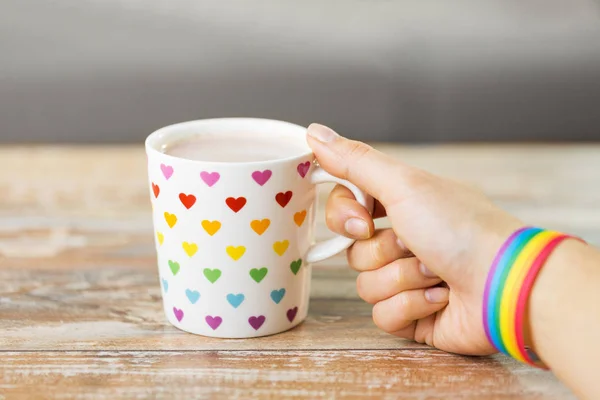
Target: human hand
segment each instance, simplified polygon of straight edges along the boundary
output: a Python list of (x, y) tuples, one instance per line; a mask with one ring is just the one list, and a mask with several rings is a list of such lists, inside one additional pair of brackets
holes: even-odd
[[(463, 185), (404, 164), (360, 142), (347, 140), (323, 125), (313, 124), (308, 128), (308, 142), (321, 166), (332, 175), (351, 181), (376, 199), (372, 216), (358, 204), (349, 190), (337, 185), (329, 197), (327, 208), (327, 224), (334, 232), (358, 239), (348, 251), (349, 265), (360, 272), (357, 282), (358, 293), (366, 301), (373, 304), (373, 318), (376, 325), (387, 332), (433, 346), (446, 351), (471, 355), (484, 355), (496, 352), (484, 333), (481, 313), (483, 293), (487, 274), (495, 254), (509, 235), (523, 225), (519, 220), (495, 206), (482, 193)], [(375, 230), (373, 219), (388, 216), (392, 229)]]

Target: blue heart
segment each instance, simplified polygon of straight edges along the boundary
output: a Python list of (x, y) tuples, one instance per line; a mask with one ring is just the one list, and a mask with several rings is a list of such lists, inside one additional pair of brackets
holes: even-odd
[(200, 293), (197, 291), (193, 291), (189, 289), (186, 290), (186, 295), (189, 301), (193, 304), (195, 304), (198, 300), (200, 297)]
[(162, 281), (163, 289), (165, 293), (169, 291), (168, 290), (169, 285), (167, 280), (166, 279), (162, 279)]
[(280, 302), (283, 298), (286, 292), (287, 291), (283, 288), (282, 288), (278, 290), (273, 290), (270, 295), (273, 301), (277, 304), (281, 303)]
[(244, 300), (245, 298), (246, 297), (242, 294), (233, 294), (231, 293), (226, 296), (228, 302), (235, 308), (239, 307)]

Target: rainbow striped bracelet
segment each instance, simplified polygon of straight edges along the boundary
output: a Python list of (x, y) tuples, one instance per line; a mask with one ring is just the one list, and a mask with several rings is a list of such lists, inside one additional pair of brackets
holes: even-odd
[(557, 232), (531, 227), (526, 227), (518, 230), (509, 237), (500, 249), (491, 266), (485, 286), (483, 304), (483, 321), (485, 332), (489, 341), (497, 350), (522, 362), (542, 368), (546, 368), (536, 362), (537, 357), (527, 349), (524, 342), (523, 323), (528, 298), (538, 273), (554, 249), (564, 240), (568, 238), (580, 239)]

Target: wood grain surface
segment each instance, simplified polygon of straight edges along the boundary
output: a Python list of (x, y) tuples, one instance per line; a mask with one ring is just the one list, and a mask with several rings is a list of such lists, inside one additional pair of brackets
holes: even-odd
[[(143, 148), (130, 147), (0, 147), (0, 218), (0, 398), (258, 398), (543, 399), (568, 399), (574, 396), (549, 373), (528, 368), (502, 356), (471, 358), (452, 355), (379, 332), (371, 320), (371, 307), (356, 296), (355, 273), (349, 270), (342, 255), (315, 266), (309, 319), (296, 328), (280, 335), (248, 340), (222, 340), (190, 335), (168, 325), (162, 313), (155, 258)], [(503, 207), (531, 223), (580, 235), (593, 244), (600, 244), (600, 145), (491, 145), (416, 147), (380, 145), (381, 149), (409, 163), (480, 187)], [(317, 235), (322, 238), (329, 235), (322, 222)]]

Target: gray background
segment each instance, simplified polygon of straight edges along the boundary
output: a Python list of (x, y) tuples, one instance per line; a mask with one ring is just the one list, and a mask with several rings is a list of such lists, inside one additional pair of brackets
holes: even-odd
[(140, 142), (150, 131), (174, 122), (217, 116), (250, 116), (276, 118), (304, 124), (316, 121), (330, 125), (348, 136), (369, 140), (420, 141), (499, 140), (600, 140), (600, 16), (598, 3), (591, 0), (420, 1), (346, 0), (303, 0), (221, 1), (183, 0), (0, 0), (0, 142)]

